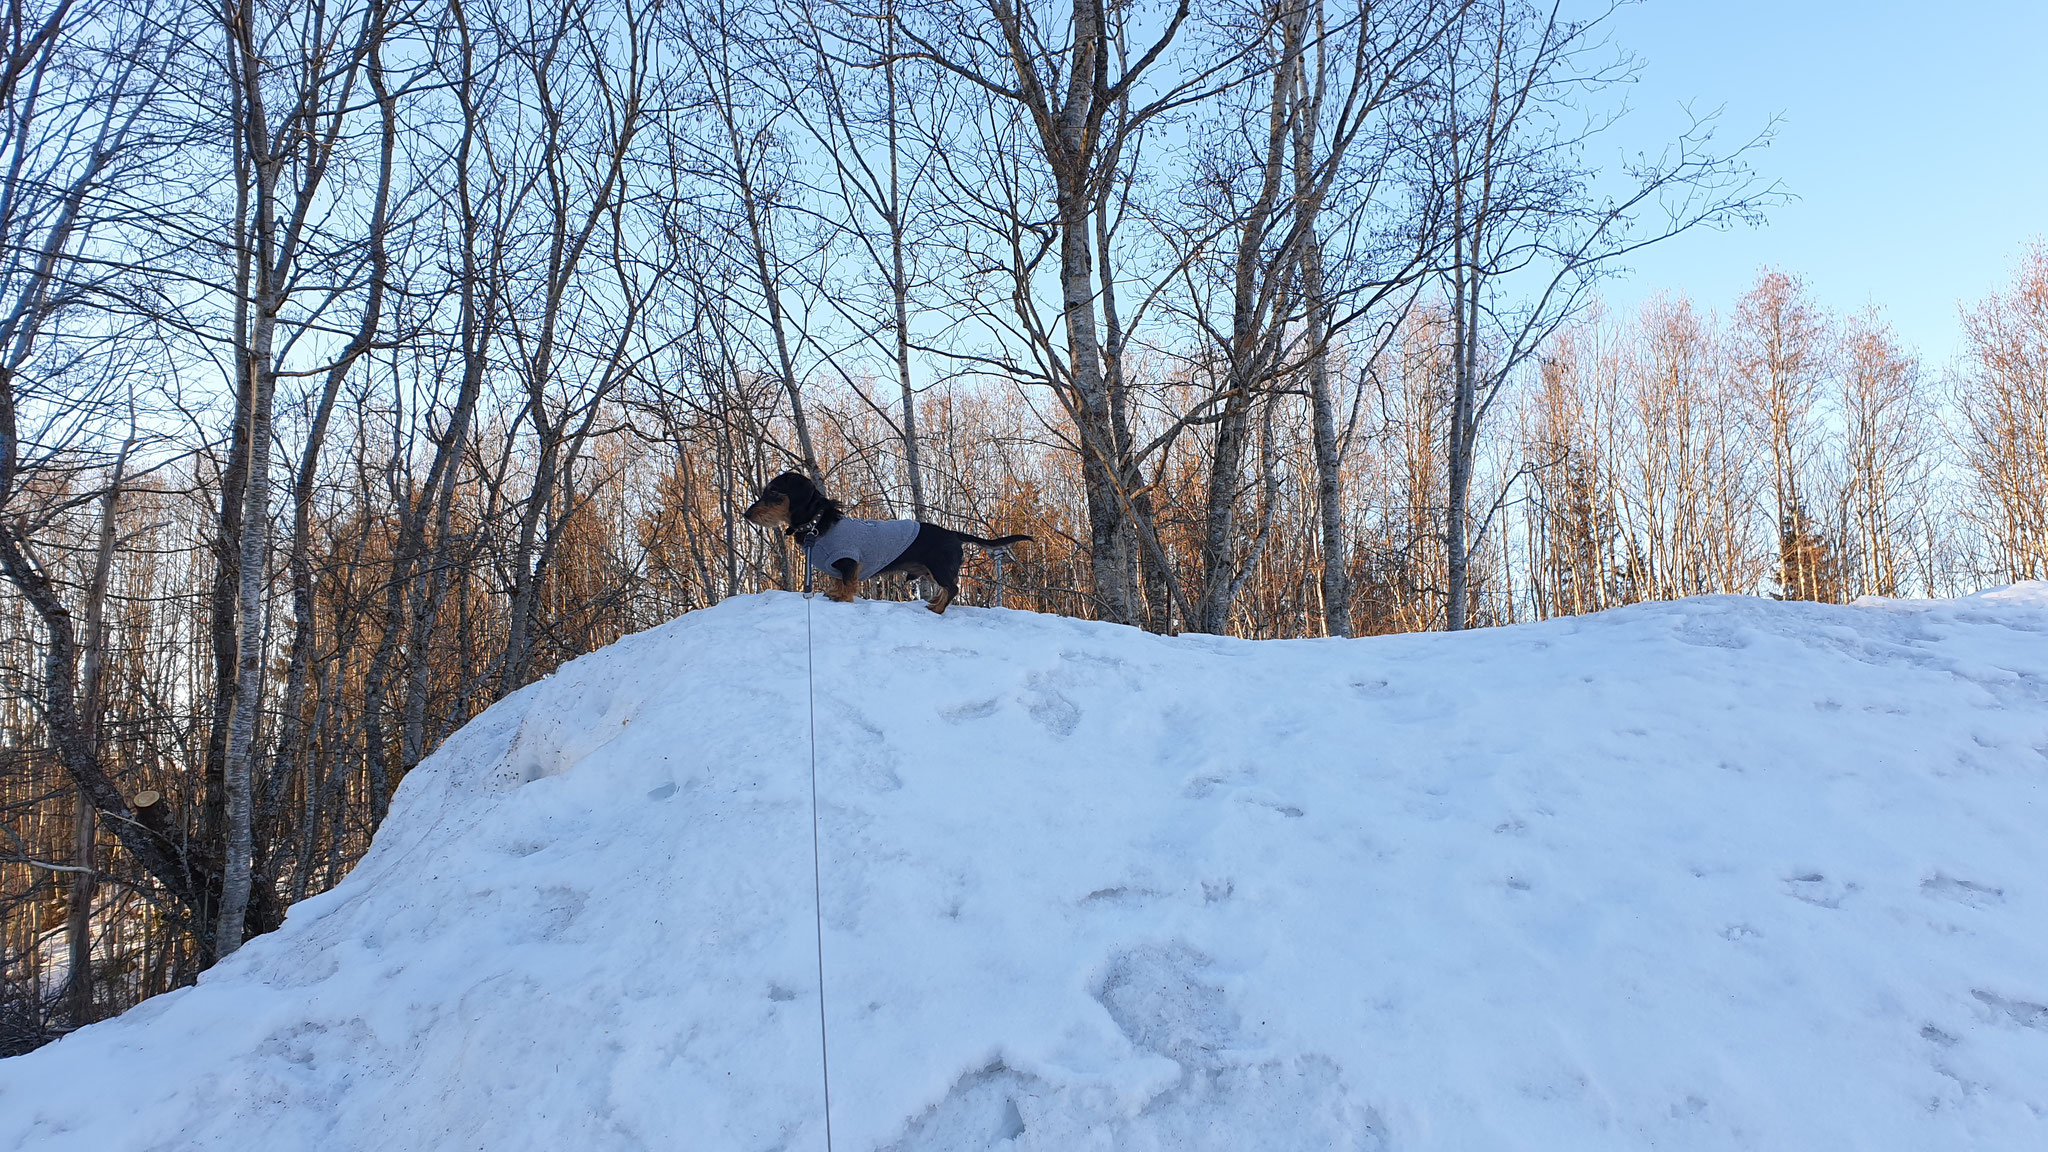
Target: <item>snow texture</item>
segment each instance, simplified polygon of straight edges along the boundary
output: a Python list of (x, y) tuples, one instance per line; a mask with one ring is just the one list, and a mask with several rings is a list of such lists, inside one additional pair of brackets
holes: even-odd
[(833, 1143), (840, 1150), (2038, 1149), (2048, 1136), (2048, 584), (1941, 602), (1871, 601), (1843, 608), (1712, 597), (1469, 634), (1263, 643), (1139, 631), (1020, 612), (754, 596), (695, 613), (575, 662), (490, 709), (408, 777), (372, 852), (347, 880), (187, 988), (0, 1066), (0, 1148), (45, 1150), (812, 1149), (824, 1146), (805, 628), (815, 627), (818, 824)]

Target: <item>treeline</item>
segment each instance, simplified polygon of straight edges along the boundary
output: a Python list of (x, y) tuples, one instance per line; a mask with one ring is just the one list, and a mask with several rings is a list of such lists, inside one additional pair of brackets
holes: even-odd
[(2043, 573), (2048, 257), (1973, 312), (1965, 362), (1924, 373), (1874, 318), (1825, 318), (1785, 278), (1768, 277), (1724, 321), (1671, 301), (1624, 320), (1589, 312), (1598, 283), (1643, 243), (1751, 219), (1776, 198), (1702, 122), (1653, 159), (1597, 163), (1611, 89), (1637, 67), (1596, 21), (1565, 22), (1522, 0), (1250, 0), (1218, 4), (597, 0), (177, 4), (163, 0), (28, 0), (10, 9), (1, 76), (0, 318), (0, 1049), (16, 1050), (180, 984), (339, 879), (367, 847), (401, 779), (450, 732), (495, 700), (620, 635), (739, 593), (803, 585), (799, 557), (736, 514), (775, 471), (802, 468), (864, 511), (1038, 537), (1014, 566), (971, 570), (966, 599), (1180, 630), (1281, 638), (1465, 627), (1708, 590), (1823, 598), (1956, 589)]
[(1743, 593), (1840, 603), (1862, 596), (1955, 595), (1991, 585), (2048, 575), (2048, 251), (2036, 246), (2010, 287), (1965, 310), (1965, 349), (1960, 361), (1929, 374), (1876, 313), (1831, 317), (1806, 299), (1796, 278), (1767, 271), (1725, 318), (1701, 313), (1686, 299), (1657, 299), (1624, 323), (1597, 314), (1561, 332), (1517, 402), (1520, 556), (1508, 558), (1503, 578), (1523, 581), (1516, 607), (1523, 616), (1550, 616), (1705, 593)]

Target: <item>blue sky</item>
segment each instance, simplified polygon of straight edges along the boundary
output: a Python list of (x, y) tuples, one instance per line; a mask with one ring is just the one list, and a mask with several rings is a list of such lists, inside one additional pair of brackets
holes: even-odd
[[(1774, 114), (1783, 116), (1775, 143), (1755, 157), (1760, 174), (1777, 179), (1798, 199), (1772, 211), (1766, 228), (1689, 234), (1638, 256), (1627, 279), (1606, 288), (1608, 301), (1625, 308), (1660, 290), (1683, 291), (1701, 306), (1726, 312), (1765, 264), (1802, 276), (1816, 300), (1839, 314), (1875, 304), (1930, 369), (1945, 365), (1959, 347), (1958, 301), (1972, 302), (2008, 283), (2027, 241), (2048, 236), (2048, 0), (1953, 0), (1935, 4), (1882, 0), (1650, 0), (1615, 15), (1614, 40), (1644, 60), (1643, 80), (1626, 93), (1632, 112), (1614, 132), (1609, 146), (1650, 149), (1683, 122), (1677, 109), (1690, 100), (1698, 111), (1722, 107), (1725, 140), (1747, 139)], [(1589, 7), (1589, 0), (1568, 0), (1567, 11)]]

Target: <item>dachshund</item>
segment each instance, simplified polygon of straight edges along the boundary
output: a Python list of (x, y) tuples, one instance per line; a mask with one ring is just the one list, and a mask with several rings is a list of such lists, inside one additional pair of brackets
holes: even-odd
[(788, 470), (767, 483), (744, 513), (745, 520), (762, 527), (780, 527), (804, 549), (813, 569), (825, 574), (827, 597), (840, 602), (853, 602), (858, 581), (894, 572), (927, 577), (941, 589), (929, 610), (942, 615), (958, 593), (958, 576), (966, 543), (996, 551), (1034, 538), (1020, 533), (989, 539), (915, 520), (873, 521), (846, 517), (838, 501), (828, 498), (806, 475)]

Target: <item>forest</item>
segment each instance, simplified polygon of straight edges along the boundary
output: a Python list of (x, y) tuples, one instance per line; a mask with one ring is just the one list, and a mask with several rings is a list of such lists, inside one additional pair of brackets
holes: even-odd
[(801, 469), (859, 514), (1034, 536), (1008, 565), (970, 564), (964, 602), (1244, 638), (1342, 637), (1493, 626), (1711, 592), (1841, 603), (1863, 596), (1945, 596), (2048, 574), (2048, 247), (2015, 252), (2012, 278), (1963, 306), (1964, 345), (1950, 363), (1923, 363), (1876, 311), (1832, 315), (1792, 270), (1765, 269), (1737, 300), (1695, 301), (1675, 291), (1625, 313), (1601, 301), (1635, 252), (1678, 235), (1759, 224), (1786, 195), (1765, 164), (1773, 126), (1700, 119), (1650, 153), (1619, 146), (1619, 92), (1641, 70), (1603, 5), (1577, 16), (1526, 0), (502, 0), (11, 0), (0, 87), (0, 1055), (22, 1051), (192, 980), (360, 859), (406, 773), (476, 713), (585, 652), (730, 595), (806, 587), (800, 553), (738, 515), (769, 476)]

